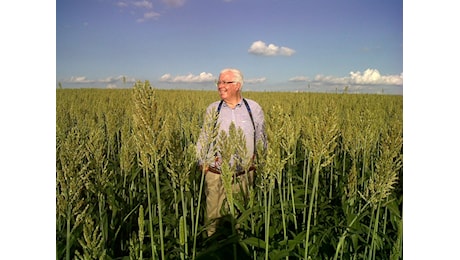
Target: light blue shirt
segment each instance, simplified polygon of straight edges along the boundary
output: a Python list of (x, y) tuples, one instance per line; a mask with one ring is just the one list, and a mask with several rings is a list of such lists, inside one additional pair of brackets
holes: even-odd
[[(220, 110), (218, 120), (219, 128), (219, 132), (224, 131), (228, 134), (230, 125), (233, 121), (237, 129), (241, 128), (244, 134), (246, 142), (247, 155), (251, 157), (245, 159), (250, 160), (254, 154), (255, 149), (254, 144), (254, 133), (256, 143), (262, 141), (265, 148), (267, 142), (265, 130), (265, 123), (263, 110), (258, 103), (250, 99), (246, 99), (251, 110), (254, 121), (254, 126), (253, 126), (249, 112), (242, 99), (233, 109), (223, 102)], [(197, 145), (197, 150), (199, 155), (202, 148), (202, 144), (208, 139), (202, 131)], [(206, 114), (211, 114), (213, 109), (217, 110), (220, 101), (216, 101), (208, 106), (206, 110)], [(213, 161), (209, 166), (218, 167)], [(207, 155), (210, 157), (216, 155)], [(241, 167), (237, 166), (238, 170)], [(219, 157), (219, 152), (217, 156)]]

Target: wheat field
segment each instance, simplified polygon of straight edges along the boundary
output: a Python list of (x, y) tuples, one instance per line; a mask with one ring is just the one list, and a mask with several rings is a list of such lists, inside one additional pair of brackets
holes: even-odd
[(148, 81), (138, 82), (128, 89), (56, 89), (56, 247), (57, 259), (402, 259), (403, 204), (402, 171), (403, 141), (402, 96), (337, 93), (333, 94), (268, 92), (244, 92), (243, 96), (257, 101), (264, 109), (268, 142), (267, 150), (259, 149), (255, 185), (250, 188), (248, 199), (234, 195), (223, 210), (223, 223), (214, 236), (208, 238), (206, 234), (204, 184), (203, 173), (197, 166), (196, 144), (201, 128), (205, 123), (204, 113), (207, 106), (219, 98), (216, 91), (166, 90), (155, 89)]

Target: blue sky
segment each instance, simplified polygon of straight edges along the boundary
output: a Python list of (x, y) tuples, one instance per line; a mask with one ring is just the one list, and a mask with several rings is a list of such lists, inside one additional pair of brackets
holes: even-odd
[(403, 93), (403, 0), (372, 1), (368, 0), (332, 0), (328, 1), (284, 0), (112, 0), (58, 0), (56, 4), (56, 86), (79, 88), (90, 87), (113, 88), (130, 87), (135, 80), (149, 80), (156, 88), (215, 89), (213, 82), (222, 68), (233, 67), (241, 69), (245, 78), (244, 90), (263, 91), (304, 91), (331, 92), (342, 91), (346, 86), (349, 92), (399, 94)]

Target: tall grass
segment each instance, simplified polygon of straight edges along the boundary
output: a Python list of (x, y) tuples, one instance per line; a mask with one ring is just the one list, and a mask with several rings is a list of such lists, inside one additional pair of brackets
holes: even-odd
[(230, 215), (230, 228), (221, 230), (226, 235), (208, 239), (206, 234), (204, 186), (204, 171), (196, 166), (199, 159), (206, 164), (213, 160), (214, 151), (204, 149), (202, 154), (196, 155), (196, 144), (202, 127), (206, 127), (210, 142), (219, 141), (225, 149), (224, 156), (231, 157), (233, 153), (245, 154), (244, 148), (234, 141), (242, 136), (235, 127), (229, 136), (216, 132), (215, 115), (208, 118), (204, 117), (206, 107), (219, 96), (213, 91), (156, 90), (148, 82), (137, 82), (131, 89), (113, 90), (91, 89), (58, 89), (56, 107), (56, 244), (58, 259), (93, 259), (207, 259), (220, 256), (242, 259), (388, 259), (402, 259), (402, 143), (402, 96), (295, 93), (244, 93), (245, 97), (256, 100), (264, 108), (268, 141), (267, 150), (258, 145), (257, 168), (254, 187), (248, 187), (248, 196), (244, 200), (232, 193), (231, 166), (223, 166), (223, 178), (227, 197), (223, 211)]

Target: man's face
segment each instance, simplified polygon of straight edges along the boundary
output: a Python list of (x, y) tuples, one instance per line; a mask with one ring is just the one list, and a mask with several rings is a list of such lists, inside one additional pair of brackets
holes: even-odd
[[(235, 79), (232, 72), (228, 72), (221, 74), (219, 77), (219, 82), (221, 82), (222, 83), (217, 86), (220, 97), (225, 101), (227, 100), (231, 100), (238, 96), (237, 95), (237, 94), (242, 84), (238, 83), (234, 82), (235, 80)], [(227, 83), (229, 82), (233, 82), (235, 83)]]

